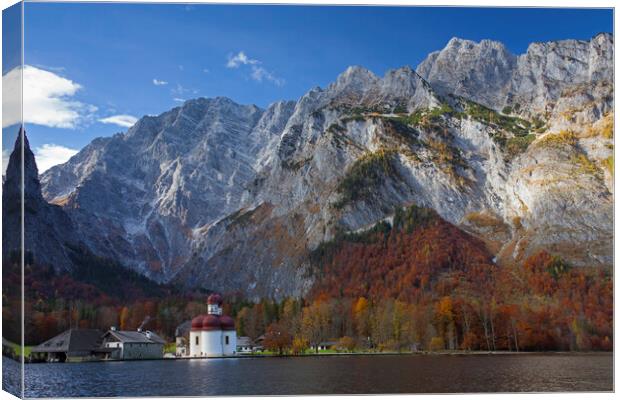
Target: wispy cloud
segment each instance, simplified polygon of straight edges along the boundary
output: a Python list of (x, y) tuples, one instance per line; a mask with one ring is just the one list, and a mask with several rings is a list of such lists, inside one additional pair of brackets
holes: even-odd
[[(83, 86), (69, 79), (56, 74), (27, 64), (23, 70), (23, 118), (25, 123), (31, 123), (50, 127), (74, 129), (82, 123), (92, 120), (97, 107), (74, 100), (74, 96)], [(15, 95), (19, 90), (22, 76), (20, 66), (10, 71), (2, 77), (3, 83), (3, 128), (20, 122), (20, 97)]]
[[(35, 158), (39, 172), (42, 173), (54, 166), (65, 163), (73, 156), (78, 153), (78, 150), (54, 144), (43, 144), (43, 145), (34, 149)], [(4, 151), (3, 153), (3, 159), (4, 157)]]
[(173, 98), (173, 101), (178, 102), (184, 102), (187, 100), (180, 98)]
[(114, 124), (123, 127), (131, 127), (136, 123), (138, 119), (134, 116), (121, 114), (122, 115), (115, 115), (104, 118), (97, 120), (102, 123), (109, 124)]
[(208, 73), (211, 71), (209, 69), (205, 68), (203, 70), (204, 73)]
[(273, 83), (277, 86), (281, 86), (285, 83), (284, 79), (277, 77), (268, 71), (264, 68), (259, 66), (252, 66), (251, 78), (259, 82), (263, 82), (265, 80)]
[(168, 83), (168, 82), (163, 80), (159, 80), (155, 78), (152, 81), (154, 85), (159, 86), (167, 85)]
[(259, 60), (249, 58), (243, 51), (239, 51), (236, 55), (229, 54), (227, 65), (226, 63), (227, 68), (237, 68), (242, 65), (251, 65), (260, 64)]
[(170, 93), (174, 96), (178, 97), (182, 96), (186, 94), (191, 94), (195, 95), (199, 93), (199, 90), (194, 88), (189, 88), (185, 87), (178, 83), (175, 87), (170, 90)]
[(276, 75), (260, 65), (263, 63), (259, 60), (248, 57), (244, 51), (240, 51), (235, 55), (229, 55), (227, 65), (226, 63), (227, 68), (232, 68), (236, 69), (242, 66), (250, 66), (250, 78), (258, 82), (268, 81), (278, 86), (284, 86), (285, 80), (276, 76)]

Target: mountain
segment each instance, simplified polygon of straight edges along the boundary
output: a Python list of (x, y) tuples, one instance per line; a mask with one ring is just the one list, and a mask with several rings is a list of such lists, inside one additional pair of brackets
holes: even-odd
[(192, 100), (179, 107), (156, 117), (144, 117), (126, 133), (109, 138), (95, 140), (65, 165), (52, 169), (41, 177), (45, 196), (54, 203), (61, 205), (73, 215), (85, 240), (97, 254), (108, 254), (164, 281), (174, 274), (190, 254), (193, 230), (238, 209), (243, 188), (254, 176), (253, 165), (260, 151), (288, 115), (290, 107), (287, 103), (276, 103), (266, 112), (254, 106), (240, 106), (226, 98)]
[[(613, 99), (613, 35), (601, 32), (590, 40), (565, 40), (543, 43), (531, 43), (524, 55), (512, 55), (500, 42), (485, 40), (478, 43), (453, 37), (444, 49), (430, 54), (417, 68), (417, 72), (439, 90), (465, 97), (499, 111), (506, 107), (516, 114), (527, 117), (539, 116), (550, 122), (549, 127), (555, 129), (576, 128), (589, 123), (612, 111)], [(571, 119), (563, 118), (570, 113)]]
[[(30, 147), (25, 132), (20, 131), (9, 159), (3, 184), (2, 202), (3, 238), (3, 260), (19, 259), (22, 242), (22, 209), (23, 215), (24, 241), (27, 259), (36, 254), (40, 263), (52, 267), (58, 270), (72, 270), (71, 248), (78, 245), (77, 232), (68, 215), (58, 206), (48, 204), (42, 196), (35, 159)], [(22, 153), (23, 155), (23, 199), (22, 196)]]
[(613, 36), (601, 33), (589, 41), (571, 40), (532, 44), (524, 55), (513, 55), (499, 42), (452, 39), (443, 50), (431, 54), (415, 70), (404, 66), (380, 77), (361, 67), (350, 67), (325, 88), (314, 88), (295, 102), (277, 102), (265, 109), (237, 104), (225, 98), (191, 100), (158, 116), (141, 118), (128, 132), (95, 140), (65, 164), (51, 168), (40, 177), (44, 198), (65, 210), (85, 244), (94, 254), (107, 256), (159, 282), (173, 282), (184, 286), (241, 292), (252, 298), (306, 294), (316, 281), (309, 257), (313, 251), (343, 232), (363, 232), (413, 204), (435, 210), (441, 218), (482, 239), (499, 264), (519, 262), (541, 249), (561, 254), (575, 266), (608, 266), (612, 265), (613, 209)]
[[(2, 272), (5, 300), (17, 307), (21, 305), (22, 288), (28, 294), (26, 298), (37, 300), (50, 299), (54, 301), (72, 299), (103, 301), (109, 296), (116, 300), (125, 300), (170, 294), (173, 288), (162, 286), (133, 271), (129, 271), (117, 261), (105, 256), (97, 256), (91, 253), (79, 234), (79, 229), (62, 207), (47, 202), (42, 195), (37, 165), (25, 131), (20, 130), (8, 163), (3, 188), (2, 226), (3, 232), (3, 265)], [(22, 214), (25, 251), (25, 267), (20, 264), (22, 240)], [(16, 332), (21, 331), (22, 321), (14, 320)], [(10, 318), (15, 318), (19, 313), (10, 314)]]

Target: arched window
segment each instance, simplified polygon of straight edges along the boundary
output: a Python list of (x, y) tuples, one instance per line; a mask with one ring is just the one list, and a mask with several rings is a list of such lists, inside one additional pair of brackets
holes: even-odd
[(227, 334), (225, 337), (225, 344), (228, 345), (229, 345), (229, 337)]
[(198, 345), (199, 345), (199, 336), (196, 336), (195, 339), (195, 344)]

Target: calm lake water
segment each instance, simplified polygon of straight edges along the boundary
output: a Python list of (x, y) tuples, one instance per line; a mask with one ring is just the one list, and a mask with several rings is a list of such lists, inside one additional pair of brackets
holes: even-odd
[[(400, 355), (221, 359), (108, 362), (104, 363), (28, 364), (25, 371), (25, 393), (26, 397), (126, 396), (277, 395), (308, 394), (415, 393), (561, 391), (613, 391), (613, 357), (611, 353), (590, 354), (526, 354), (504, 355)], [(19, 372), (19, 363), (3, 358), (4, 367), (11, 366)]]

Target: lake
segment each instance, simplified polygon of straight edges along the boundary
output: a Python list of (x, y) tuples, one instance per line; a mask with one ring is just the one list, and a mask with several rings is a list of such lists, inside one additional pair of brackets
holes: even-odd
[[(568, 391), (613, 391), (613, 357), (611, 353), (577, 353), (531, 354), (425, 355), (392, 355), (246, 358), (224, 359), (138, 361), (60, 364), (27, 364), (25, 370), (26, 397), (56, 397), (165, 396), (252, 395), (419, 393)], [(4, 377), (11, 373), (19, 375), (19, 364), (3, 357)]]

